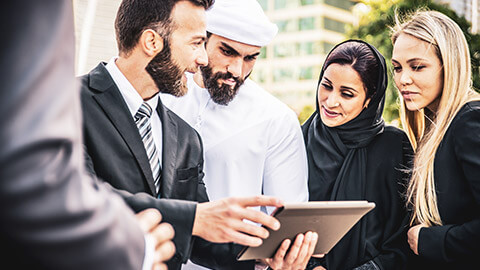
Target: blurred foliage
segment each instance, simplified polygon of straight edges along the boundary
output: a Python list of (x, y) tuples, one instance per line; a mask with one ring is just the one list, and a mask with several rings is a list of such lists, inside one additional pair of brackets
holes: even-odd
[(312, 115), (315, 110), (315, 108), (314, 107), (310, 105), (305, 105), (298, 115), (298, 119), (300, 123), (301, 124), (302, 124)]
[[(419, 8), (424, 8), (441, 12), (445, 14), (455, 21), (463, 31), (469, 44), (472, 58), (472, 66), (474, 86), (477, 91), (480, 89), (480, 34), (470, 34), (471, 24), (463, 17), (458, 16), (455, 12), (446, 5), (439, 4), (426, 0), (388, 0), (363, 0), (358, 2), (365, 5), (368, 8), (366, 12), (359, 14), (359, 23), (350, 27), (347, 32), (347, 37), (359, 39), (363, 40), (375, 46), (385, 57), (388, 69), (392, 71), (391, 59), (392, 47), (390, 36), (390, 26), (394, 26), (394, 18), (395, 14), (403, 15), (413, 12)], [(398, 121), (398, 95), (393, 83), (392, 72), (389, 72), (389, 83), (386, 95), (386, 102), (383, 116), (387, 122)]]

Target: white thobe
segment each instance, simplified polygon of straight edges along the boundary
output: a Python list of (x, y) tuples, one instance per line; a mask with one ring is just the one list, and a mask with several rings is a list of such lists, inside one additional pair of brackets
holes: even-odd
[(210, 201), (228, 197), (236, 197), (253, 196), (261, 194), (275, 196), (282, 199), (286, 202), (302, 202), (308, 200), (307, 172), (308, 168), (304, 141), (299, 122), (293, 110), (260, 87), (248, 78), (240, 88), (234, 99), (226, 106), (214, 103), (206, 89), (199, 86), (194, 82), (192, 74), (188, 74), (188, 92), (185, 96), (178, 98), (165, 94), (161, 95), (162, 103), (177, 114), (198, 131), (202, 139), (204, 147), (204, 180)]

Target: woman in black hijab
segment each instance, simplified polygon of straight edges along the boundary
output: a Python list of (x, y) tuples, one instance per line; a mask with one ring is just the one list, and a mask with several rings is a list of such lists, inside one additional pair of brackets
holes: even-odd
[(307, 269), (326, 269), (331, 270), (354, 269), (404, 269), (408, 250), (406, 238), (406, 227), (408, 220), (404, 202), (401, 195), (408, 180), (407, 169), (411, 166), (412, 150), (406, 134), (399, 129), (391, 126), (386, 126), (382, 118), (387, 80), (387, 71), (384, 58), (373, 46), (358, 40), (350, 40), (339, 44), (330, 52), (326, 59), (320, 75), (317, 91), (317, 111), (302, 125), (307, 151), (309, 170), (309, 197), (311, 201), (346, 200), (365, 200), (376, 203), (376, 207), (357, 223), (323, 259), (312, 258)]

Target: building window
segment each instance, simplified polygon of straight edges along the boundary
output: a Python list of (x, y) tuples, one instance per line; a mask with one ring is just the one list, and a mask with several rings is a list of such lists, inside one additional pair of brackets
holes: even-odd
[(297, 31), (298, 29), (296, 20), (290, 19), (292, 20), (289, 20), (277, 21), (276, 24), (278, 26), (279, 32), (290, 32)]
[(299, 76), (299, 80), (309, 80), (313, 79), (314, 76), (313, 71), (313, 67), (309, 66), (311, 67), (301, 67), (300, 69)]
[(275, 0), (274, 4), (274, 8), (277, 9), (282, 9), (286, 8), (287, 2), (287, 0)]
[(299, 56), (305, 56), (314, 54), (314, 42), (310, 41), (308, 42), (303, 42), (297, 43), (297, 51)]
[(277, 21), (276, 24), (278, 28), (278, 31), (280, 32), (284, 32), (288, 31), (286, 30), (287, 28), (288, 20), (283, 20), (285, 21)]
[[(274, 3), (274, 8), (275, 10), (288, 8), (297, 7), (299, 6), (298, 0), (293, 1), (291, 0), (275, 0)], [(238, 1), (245, 1), (243, 0), (235, 0)]]
[(325, 29), (337, 32), (344, 34), (346, 30), (345, 29), (346, 24), (343, 22), (342, 22), (325, 17), (324, 18), (323, 23), (324, 21), (324, 25), (323, 25)]
[[(282, 58), (287, 57), (304, 56), (324, 54), (329, 52), (333, 48), (335, 44), (330, 43), (326, 42), (316, 41), (304, 41), (306, 42), (290, 43), (285, 43), (274, 45), (274, 57)], [(263, 47), (260, 54), (259, 58), (266, 58), (266, 54), (265, 47)]]
[(268, 0), (258, 0), (259, 3), (264, 11), (267, 11), (268, 9)]
[(267, 53), (265, 45), (264, 48), (263, 46), (260, 50), (260, 53), (258, 57), (260, 59), (265, 59), (267, 57)]
[(292, 68), (277, 68), (273, 70), (273, 78), (274, 82), (283, 82), (290, 81), (294, 79), (294, 72)]
[(274, 57), (282, 58), (285, 57), (291, 57), (295, 55), (295, 48), (294, 44), (290, 43), (286, 43), (288, 44), (278, 44), (274, 46)]
[(313, 0), (300, 0), (300, 4), (301, 6), (310, 5), (314, 4), (315, 1)]
[(259, 69), (254, 69), (251, 77), (255, 82), (260, 83), (265, 83), (266, 81), (266, 75), (265, 70)]
[(323, 52), (324, 54), (328, 54), (335, 45), (336, 44), (334, 44), (327, 42), (323, 42)]
[(309, 17), (305, 18), (300, 18), (299, 21), (299, 30), (313, 30), (315, 27), (315, 21), (314, 17)]
[(350, 10), (353, 5), (353, 2), (349, 0), (324, 0), (324, 3), (328, 5), (343, 9), (348, 10)]

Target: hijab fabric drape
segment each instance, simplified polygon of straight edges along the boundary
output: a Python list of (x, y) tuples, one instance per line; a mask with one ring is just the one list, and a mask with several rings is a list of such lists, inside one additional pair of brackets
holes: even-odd
[[(342, 125), (335, 127), (329, 127), (323, 124), (320, 115), (320, 109), (317, 98), (316, 110), (308, 120), (302, 125), (307, 151), (309, 170), (309, 195), (310, 201), (347, 200), (365, 200), (365, 195), (367, 152), (366, 148), (373, 139), (384, 131), (384, 122), (382, 118), (387, 82), (387, 71), (384, 57), (371, 45), (359, 40), (349, 40), (336, 45), (330, 53), (340, 45), (349, 42), (359, 42), (367, 45), (379, 61), (379, 71), (376, 90), (368, 106), (354, 119)], [(326, 257), (327, 269), (351, 269), (359, 264), (364, 256), (366, 247), (366, 220), (364, 217), (334, 248)], [(325, 71), (325, 65), (321, 71), (318, 83), (319, 85)]]

